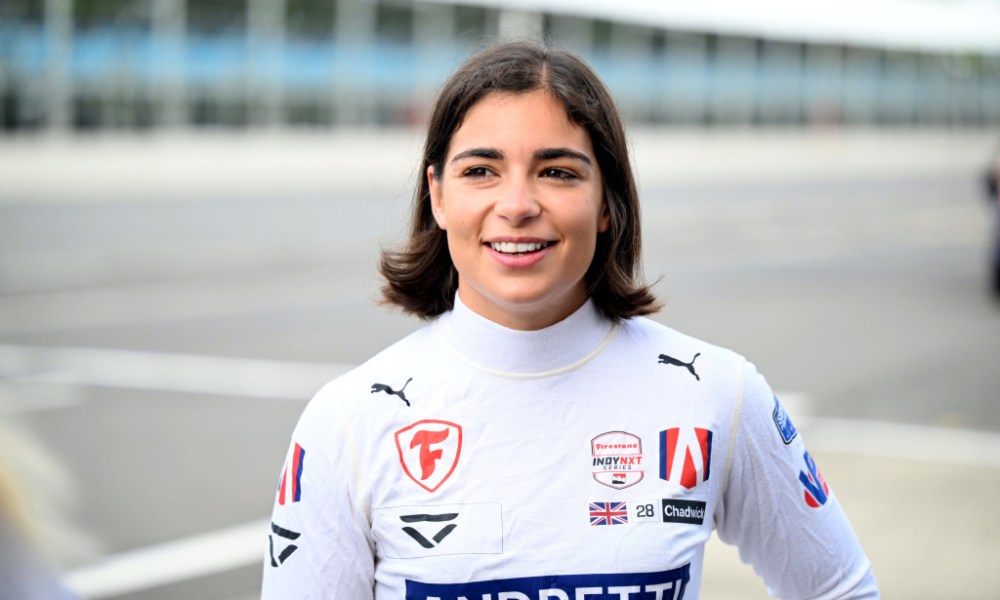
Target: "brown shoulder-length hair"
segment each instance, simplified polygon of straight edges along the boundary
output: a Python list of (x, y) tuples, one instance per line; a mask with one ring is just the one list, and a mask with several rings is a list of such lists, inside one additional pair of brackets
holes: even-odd
[(523, 93), (544, 89), (562, 102), (570, 118), (589, 133), (603, 180), (604, 196), (610, 216), (608, 229), (598, 236), (595, 255), (585, 277), (589, 295), (603, 314), (615, 321), (658, 311), (660, 305), (648, 286), (641, 282), (641, 243), (639, 205), (623, 124), (612, 98), (598, 76), (583, 60), (568, 51), (548, 48), (532, 42), (518, 41), (498, 44), (470, 58), (446, 81), (431, 115), (412, 210), (409, 238), (399, 250), (383, 250), (378, 270), (386, 280), (382, 288), (383, 300), (421, 318), (431, 318), (452, 309), (459, 279), (448, 250), (446, 232), (439, 228), (432, 214), (427, 170), (431, 165), (437, 178), (442, 174), (451, 138), (472, 106), (492, 92)]

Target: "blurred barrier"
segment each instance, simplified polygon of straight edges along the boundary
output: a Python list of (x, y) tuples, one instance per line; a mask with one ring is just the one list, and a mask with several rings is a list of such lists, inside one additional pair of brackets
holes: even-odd
[(614, 92), (626, 117), (637, 122), (703, 124), (930, 124), (975, 125), (1000, 123), (1000, 55), (839, 44), (665, 29), (662, 24), (638, 25), (592, 17), (445, 4), (344, 1), (317, 18), (317, 3), (304, 0), (226, 0), (227, 21), (186, 0), (134, 0), (120, 3), (138, 17), (124, 20), (119, 13), (97, 14), (77, 23), (85, 0), (48, 0), (42, 13), (0, 11), (0, 123), (2, 130), (127, 128), (134, 129), (211, 125), (242, 127), (304, 124), (318, 126), (411, 124), (422, 120), (435, 90), (456, 64), (476, 46), (499, 35), (533, 33), (578, 51), (592, 62)]

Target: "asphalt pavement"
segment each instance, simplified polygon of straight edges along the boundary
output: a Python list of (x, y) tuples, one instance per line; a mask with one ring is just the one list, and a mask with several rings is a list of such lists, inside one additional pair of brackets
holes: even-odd
[[(378, 248), (401, 233), (420, 143), (413, 131), (294, 133), (0, 139), (0, 415), (24, 442), (20, 471), (51, 525), (42, 536), (68, 582), (91, 598), (255, 598), (265, 521), (290, 429), (309, 394), (322, 383), (420, 324), (373, 306), (377, 286), (372, 267)], [(1000, 375), (1000, 305), (986, 291), (985, 255), (996, 219), (975, 186), (1000, 132), (940, 130), (844, 131), (650, 131), (635, 131), (632, 144), (643, 197), (646, 269), (668, 306), (657, 318), (686, 332), (735, 349), (752, 358), (779, 393), (866, 549), (886, 598), (997, 598), (1000, 519), (992, 501), (1000, 491)], [(707, 550), (703, 598), (767, 598), (762, 585), (729, 547), (713, 542)]]

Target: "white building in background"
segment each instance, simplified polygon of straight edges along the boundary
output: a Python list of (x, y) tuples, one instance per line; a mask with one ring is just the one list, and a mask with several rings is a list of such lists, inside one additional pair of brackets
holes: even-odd
[(1000, 3), (992, 0), (744, 0), (431, 0), (3, 0), (0, 4), (0, 133), (33, 129), (148, 128), (203, 126), (320, 126), (393, 125), (421, 120), (442, 79), (472, 50), (500, 36), (535, 36), (580, 52), (599, 70), (630, 120), (649, 123), (785, 125), (842, 124), (983, 126), (1000, 124)]

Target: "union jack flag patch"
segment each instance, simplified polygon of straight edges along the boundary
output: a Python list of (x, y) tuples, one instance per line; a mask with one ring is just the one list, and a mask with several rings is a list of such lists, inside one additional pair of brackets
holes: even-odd
[(589, 504), (590, 526), (606, 525), (628, 524), (628, 514), (626, 502), (592, 502)]

